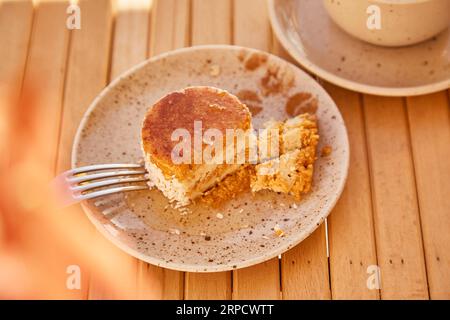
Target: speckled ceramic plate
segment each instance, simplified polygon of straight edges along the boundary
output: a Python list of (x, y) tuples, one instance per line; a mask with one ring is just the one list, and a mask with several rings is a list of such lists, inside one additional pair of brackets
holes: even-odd
[[(349, 147), (344, 122), (335, 104), (323, 89), (308, 75), (294, 66), (274, 56), (251, 49), (229, 46), (203, 46), (179, 50), (156, 57), (135, 67), (111, 83), (93, 102), (83, 119), (76, 137), (73, 150), (73, 166), (106, 163), (137, 163), (142, 157), (140, 146), (140, 127), (146, 110), (158, 99), (168, 93), (188, 86), (203, 85), (219, 87), (238, 95), (248, 104), (254, 115), (254, 127), (260, 127), (267, 119), (287, 119), (286, 105), (298, 104), (296, 108), (310, 109), (316, 99), (318, 103), (317, 113), (321, 138), (319, 150), (324, 146), (332, 146), (332, 154), (327, 157), (319, 157), (316, 163), (313, 190), (301, 201), (295, 201), (290, 197), (268, 192), (261, 192), (255, 195), (244, 193), (215, 209), (201, 205), (189, 206), (190, 213), (184, 215), (171, 207), (159, 190), (153, 190), (113, 195), (87, 202), (83, 206), (91, 220), (102, 234), (129, 254), (152, 264), (178, 270), (201, 272), (224, 271), (248, 266), (273, 258), (299, 243), (314, 231), (324, 220), (335, 204), (341, 193), (346, 179), (349, 162)], [(280, 238), (273, 232), (277, 223), (286, 235)], [(217, 213), (222, 213), (223, 219), (217, 218)], [(307, 101), (297, 97), (310, 97)]]
[(391, 96), (406, 96), (424, 94), (446, 89), (450, 87), (450, 34), (449, 30), (428, 41), (412, 46), (397, 48), (390, 48), (372, 45), (354, 38), (343, 31), (329, 18), (321, 0), (269, 0), (269, 9), (272, 26), (279, 40), (286, 49), (300, 64), (313, 73), (337, 85), (356, 91), (372, 94)]

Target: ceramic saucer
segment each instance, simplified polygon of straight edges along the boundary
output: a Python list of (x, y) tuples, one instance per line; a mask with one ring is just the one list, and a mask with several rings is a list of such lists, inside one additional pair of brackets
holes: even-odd
[(447, 30), (430, 40), (413, 46), (394, 48), (376, 46), (354, 38), (343, 31), (329, 18), (321, 0), (269, 0), (270, 19), (275, 33), (282, 44), (287, 50), (303, 67), (322, 78), (342, 87), (365, 93), (389, 96), (407, 96), (425, 94), (450, 88), (450, 32)]

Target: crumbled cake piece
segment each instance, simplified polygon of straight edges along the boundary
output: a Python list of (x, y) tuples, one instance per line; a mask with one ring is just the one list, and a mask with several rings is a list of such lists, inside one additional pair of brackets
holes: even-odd
[[(264, 162), (270, 160), (271, 158), (278, 157), (283, 148), (281, 146), (282, 139), (281, 138), (282, 134), (283, 122), (282, 122), (272, 120), (265, 123), (264, 129), (260, 134), (258, 140), (259, 162)], [(276, 150), (272, 150), (273, 147)]]
[[(265, 143), (269, 149), (271, 145), (279, 146), (279, 156), (291, 151), (302, 148), (311, 144), (315, 143), (318, 138), (317, 134), (318, 130), (317, 125), (317, 121), (315, 115), (305, 113), (289, 119), (284, 122), (271, 120), (265, 123), (263, 134), (260, 136), (259, 145), (260, 149), (265, 147)], [(274, 139), (273, 132), (278, 132), (278, 143), (271, 141)], [(263, 158), (261, 162), (268, 160)]]
[(319, 140), (316, 116), (306, 113), (293, 118), (289, 119), (283, 124), (280, 144), (281, 148), (281, 154), (298, 149), (304, 148), (312, 145), (316, 146)]
[(331, 154), (332, 150), (332, 147), (327, 145), (328, 146), (324, 146), (321, 151), (321, 157), (327, 157)]
[[(270, 129), (278, 130), (279, 134), (279, 143), (281, 156), (270, 159), (263, 159), (262, 163), (255, 165), (243, 165), (239, 170), (234, 173), (229, 175), (218, 184), (204, 193), (198, 201), (213, 207), (218, 207), (225, 202), (239, 194), (250, 189), (254, 192), (262, 190), (270, 190), (276, 192), (280, 192), (292, 195), (300, 200), (302, 194), (309, 192), (312, 186), (313, 172), (313, 165), (316, 159), (316, 149), (319, 139), (317, 124), (315, 116), (308, 114), (302, 114), (285, 122), (271, 121), (265, 124), (265, 129), (270, 133)], [(268, 135), (264, 143), (271, 144), (272, 136)], [(260, 148), (262, 143), (260, 139)]]
[(276, 226), (275, 224), (274, 230), (275, 234), (279, 237), (283, 237), (285, 234), (283, 230), (282, 230), (278, 224)]
[(313, 175), (313, 164), (307, 162), (309, 157), (304, 150), (298, 150), (287, 153), (276, 159), (271, 160), (256, 166), (256, 175), (252, 177), (251, 184), (252, 191), (255, 192), (266, 189), (271, 191), (284, 193), (292, 195), (299, 199), (300, 199), (302, 194), (309, 192), (311, 188)]
[(253, 192), (264, 190), (269, 190), (288, 194), (292, 195), (298, 199), (304, 194), (310, 191), (312, 185), (313, 173), (313, 166), (316, 159), (316, 148), (319, 138), (315, 117), (308, 114), (304, 114), (286, 121), (281, 128), (282, 133), (280, 140), (282, 155), (278, 158), (271, 159), (255, 166), (255, 174), (251, 178), (251, 188)]
[(218, 65), (212, 65), (210, 68), (210, 75), (214, 77), (216, 77), (220, 75), (221, 71), (221, 67)]

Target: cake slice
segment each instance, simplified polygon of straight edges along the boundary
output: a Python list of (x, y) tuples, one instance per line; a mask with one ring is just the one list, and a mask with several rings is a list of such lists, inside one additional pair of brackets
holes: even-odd
[[(150, 108), (145, 116), (142, 128), (142, 149), (144, 154), (145, 164), (148, 171), (150, 180), (171, 202), (175, 202), (179, 206), (185, 206), (221, 181), (228, 175), (239, 169), (241, 165), (237, 160), (238, 155), (245, 154), (245, 145), (238, 144), (230, 146), (234, 148), (235, 160), (227, 163), (225, 158), (229, 151), (229, 147), (225, 144), (227, 129), (247, 131), (251, 129), (251, 115), (247, 107), (235, 96), (223, 90), (211, 87), (190, 87), (178, 92), (170, 93), (158, 101)], [(199, 144), (196, 135), (202, 136), (209, 129), (214, 129), (222, 133), (224, 142), (223, 146), (224, 158), (223, 162), (205, 161), (201, 154), (210, 146), (211, 141), (206, 141), (202, 137)], [(189, 150), (179, 148), (179, 141), (172, 136), (181, 129), (190, 136)], [(174, 161), (174, 153), (184, 159), (184, 162)], [(200, 129), (197, 124), (201, 124)]]
[(253, 192), (264, 190), (269, 190), (288, 194), (292, 195), (298, 199), (304, 194), (310, 191), (312, 184), (314, 163), (316, 158), (316, 149), (319, 139), (317, 124), (315, 116), (308, 114), (304, 114), (288, 120), (284, 123), (280, 122), (276, 124), (270, 122), (267, 128), (279, 128), (280, 132), (279, 136), (280, 156), (263, 162), (255, 166), (255, 173), (251, 178), (251, 188)]

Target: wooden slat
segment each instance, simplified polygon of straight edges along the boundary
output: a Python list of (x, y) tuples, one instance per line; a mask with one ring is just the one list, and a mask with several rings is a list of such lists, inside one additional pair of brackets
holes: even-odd
[(21, 110), (16, 110), (21, 123), (26, 120), (24, 115), (28, 113), (29, 119), (28, 125), (35, 129), (35, 135), (31, 137), (18, 135), (16, 139), (17, 143), (25, 145), (34, 141), (45, 141), (36, 160), (48, 164), (46, 175), (50, 178), (54, 175), (58, 144), (58, 139), (61, 115), (66, 62), (68, 51), (69, 31), (65, 26), (66, 16), (65, 12), (68, 4), (65, 0), (58, 2), (42, 2), (37, 6), (33, 25), (33, 29), (23, 87), (23, 94), (34, 96), (34, 108), (30, 110), (28, 105), (23, 105)]
[[(57, 165), (57, 171), (61, 172), (70, 168), (70, 162), (72, 145), (75, 134), (82, 117), (90, 103), (106, 84), (108, 75), (110, 51), (112, 11), (110, 1), (106, 0), (80, 0), (79, 4), (82, 12), (81, 30), (73, 30), (71, 40), (63, 106), (63, 111)], [(95, 283), (88, 294), (89, 298), (98, 298), (104, 296), (101, 292), (95, 291)], [(82, 267), (83, 279), (89, 278), (88, 269)], [(79, 219), (87, 219), (80, 208), (79, 213)], [(89, 290), (83, 285), (83, 290)], [(97, 243), (100, 247), (103, 243)], [(91, 241), (95, 238), (93, 233), (94, 238), (86, 241)]]
[(185, 47), (189, 45), (190, 4), (190, 0), (155, 0), (152, 9), (152, 36), (150, 40), (150, 55), (153, 56), (161, 53), (179, 48)]
[(62, 126), (58, 159), (58, 171), (60, 172), (70, 168), (71, 148), (76, 131), (83, 115), (89, 105), (96, 96), (107, 83), (109, 64), (109, 54), (111, 37), (112, 15), (110, 0), (82, 0), (79, 2), (82, 14), (81, 30), (74, 30), (72, 34), (71, 46), (70, 50), (65, 94)]
[(232, 299), (231, 279), (230, 272), (210, 273), (191, 273), (189, 272), (185, 274), (185, 300), (209, 300), (211, 299), (220, 300)]
[(407, 99), (409, 121), (413, 155), (420, 212), (430, 295), (431, 299), (450, 299), (450, 184), (450, 127), (449, 108), (447, 92), (443, 91), (435, 94), (417, 97), (412, 97)]
[[(233, 16), (234, 44), (242, 46), (251, 47), (266, 51), (270, 50), (271, 39), (270, 24), (268, 18), (267, 6), (265, 0), (249, 0), (245, 1), (235, 1), (233, 8)], [(247, 268), (233, 271), (233, 299), (280, 299), (280, 278), (279, 261), (277, 257), (270, 261)], [(255, 8), (258, 8), (258, 15), (254, 14)], [(254, 34), (258, 34), (257, 38)]]
[(324, 223), (311, 235), (300, 244), (286, 253), (282, 255), (282, 293), (283, 299), (331, 299), (329, 283), (328, 259), (326, 254), (325, 229)]
[(399, 98), (387, 98), (365, 95), (364, 100), (365, 119), (371, 180), (378, 263), (381, 269), (381, 299), (428, 299), (428, 291), (419, 214), (407, 120), (403, 100)]
[[(188, 0), (155, 0), (151, 10), (151, 27), (149, 37), (149, 52), (151, 56), (156, 55), (171, 50), (183, 47), (189, 45), (189, 12), (190, 8)], [(144, 299), (183, 299), (184, 291), (184, 273), (150, 265), (140, 261), (138, 264), (138, 282), (139, 298)]]
[[(234, 1), (233, 10), (234, 19), (233, 20), (233, 39), (235, 45), (246, 46), (266, 51), (271, 50), (272, 40), (272, 35), (268, 12), (267, 1), (263, 0), (252, 0), (240, 1)], [(256, 10), (258, 14), (254, 14)]]
[(2, 91), (13, 91), (16, 96), (19, 94), (21, 88), (24, 69), (26, 61), (28, 47), (30, 36), (33, 17), (33, 5), (31, 1), (6, 1), (0, 2), (0, 38), (2, 42), (2, 50), (0, 50), (0, 57), (3, 61), (0, 65), (0, 87)]
[(154, 300), (163, 299), (164, 285), (163, 276), (164, 270), (163, 268), (154, 267), (142, 261), (138, 261), (137, 266), (137, 286), (138, 298), (144, 300)]
[(350, 145), (350, 166), (346, 186), (340, 199), (328, 219), (328, 224), (330, 251), (330, 274), (332, 294), (332, 299), (379, 299), (379, 291), (375, 289), (370, 290), (367, 286), (368, 275), (367, 268), (372, 265), (377, 265), (375, 238), (374, 234), (370, 182), (363, 113), (359, 94), (335, 86), (327, 83), (325, 87), (340, 109), (347, 127)]
[(138, 269), (138, 281), (139, 299), (160, 299), (179, 300), (183, 299), (184, 293), (184, 273), (155, 266), (143, 262), (139, 262)]
[(116, 14), (113, 42), (111, 67), (110, 76), (110, 81), (117, 77), (126, 70), (143, 61), (147, 58), (149, 33), (150, 13), (150, 4), (151, 0), (147, 0), (146, 2), (142, 1), (140, 7), (131, 9), (120, 8)]
[(238, 300), (276, 300), (281, 298), (280, 279), (279, 260), (277, 257), (266, 262), (250, 267), (234, 271), (233, 274), (233, 293), (232, 298)]
[(136, 259), (128, 255), (116, 247), (108, 240), (97, 232), (96, 232), (91, 240), (91, 246), (95, 246), (95, 251), (102, 255), (98, 264), (94, 266), (90, 274), (88, 300), (137, 299), (137, 263)]
[(21, 89), (23, 80), (33, 17), (33, 6), (31, 1), (24, 1), (20, 2), (12, 1), (5, 1), (0, 3), (0, 42), (2, 46), (0, 53), (0, 93), (0, 150), (2, 150), (0, 157), (0, 163), (5, 165), (9, 158), (9, 154), (10, 150), (8, 146), (11, 138), (7, 135), (10, 130), (13, 107), (17, 104)]
[[(226, 44), (231, 44), (231, 1), (227, 0), (207, 1), (209, 0), (193, 0), (192, 5), (192, 32), (191, 37), (192, 41), (191, 45), (210, 44), (215, 44), (219, 43)], [(186, 273), (185, 278), (185, 299), (231, 299), (231, 272), (223, 272), (221, 273)]]
[(232, 11), (232, 4), (231, 0), (216, 0), (212, 1), (208, 0), (192, 0), (192, 45), (217, 44), (231, 44), (232, 40), (232, 25), (231, 21)]

